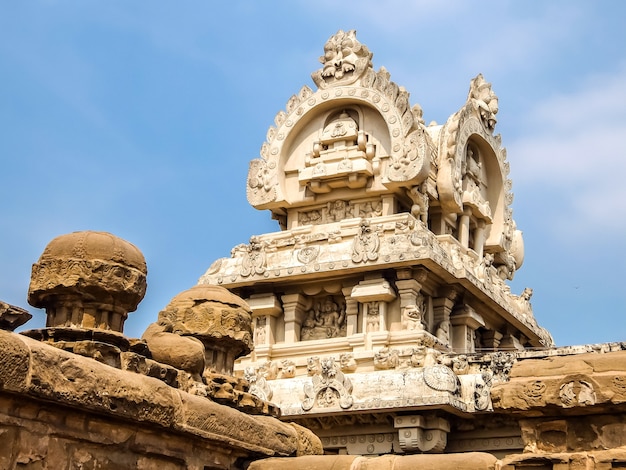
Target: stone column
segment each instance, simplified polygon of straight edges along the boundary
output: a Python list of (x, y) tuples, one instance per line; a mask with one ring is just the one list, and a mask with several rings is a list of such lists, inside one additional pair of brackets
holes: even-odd
[(359, 310), (358, 305), (358, 301), (351, 296), (352, 291), (353, 287), (347, 287), (342, 289), (343, 294), (345, 298), (346, 306), (346, 331), (347, 337), (358, 333), (358, 316)]
[(464, 208), (464, 211), (459, 220), (458, 233), (458, 237), (459, 241), (463, 247), (468, 248), (469, 246), (469, 234), (470, 222), (471, 208)]
[[(439, 296), (433, 299), (434, 325), (435, 333), (442, 342), (449, 346), (451, 344), (450, 325), (450, 314), (461, 291), (459, 287), (453, 286), (446, 286), (442, 288), (439, 288), (438, 293)], [(447, 331), (447, 338), (440, 338), (437, 332), (444, 322), (446, 323)]]
[(397, 270), (398, 279), (395, 283), (400, 297), (400, 306), (401, 312), (408, 305), (416, 305), (423, 283), (426, 280), (428, 273), (425, 269), (419, 268), (412, 272), (406, 269)]
[(475, 352), (474, 339), (474, 333), (477, 328), (486, 326), (481, 316), (475, 312), (473, 308), (466, 304), (456, 307), (450, 319), (452, 327), (452, 346), (457, 352), (470, 353)]
[[(386, 331), (387, 311), (386, 313), (386, 303), (396, 298), (396, 295), (389, 282), (380, 275), (366, 275), (366, 279), (362, 281), (357, 285), (352, 288), (351, 294), (351, 298), (362, 304), (375, 301), (379, 302), (379, 308), (380, 322), (381, 326), (380, 331)], [(363, 333), (367, 331), (366, 318), (367, 313), (363, 307), (362, 329)]]
[(286, 294), (281, 297), (283, 305), (284, 328), (285, 334), (285, 343), (295, 343), (300, 341), (300, 332), (302, 323), (306, 316), (307, 299), (301, 294)]
[[(280, 303), (275, 294), (269, 293), (267, 294), (253, 294), (246, 301), (252, 310), (253, 320), (253, 325), (256, 329), (257, 323), (262, 323), (263, 319), (257, 322), (257, 318), (265, 317), (265, 334), (255, 332), (255, 348), (270, 345), (276, 343), (276, 330), (277, 318), (282, 311)], [(263, 340), (257, 343), (257, 337)]]
[(474, 250), (480, 258), (482, 258), (484, 249), (485, 237), (485, 222), (482, 218), (477, 221), (477, 226), (474, 232)]

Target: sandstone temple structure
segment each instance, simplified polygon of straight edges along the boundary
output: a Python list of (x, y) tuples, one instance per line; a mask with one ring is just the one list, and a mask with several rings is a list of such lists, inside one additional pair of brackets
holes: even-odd
[(251, 161), (246, 186), (249, 203), (278, 220), (279, 232), (252, 235), (248, 244), (235, 246), (230, 257), (215, 261), (195, 286), (175, 296), (138, 340), (123, 336), (124, 321), (142, 299), (146, 288), (146, 262), (137, 247), (106, 232), (78, 232), (53, 239), (33, 267), (27, 302), (46, 311), (46, 328), (12, 333), (31, 317), (26, 310), (0, 302), (0, 469), (373, 469), (626, 469), (626, 342), (557, 348), (548, 332), (538, 324), (531, 306), (532, 288), (514, 294), (508, 284), (524, 261), (524, 244), (511, 209), (513, 195), (506, 152), (497, 131), (498, 97), (481, 74), (470, 80), (467, 101), (442, 124), (424, 122), (421, 109), (383, 67), (375, 71), (370, 50), (350, 31), (339, 31), (326, 42), (320, 68), (311, 75), (316, 89), (304, 86), (276, 116), (258, 158)]

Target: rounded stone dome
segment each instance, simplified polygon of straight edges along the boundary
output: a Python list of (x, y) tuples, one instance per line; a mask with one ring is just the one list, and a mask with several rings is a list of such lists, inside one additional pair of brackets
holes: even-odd
[(221, 364), (214, 364), (217, 370), (226, 369), (232, 369), (232, 363), (236, 358), (249, 353), (253, 348), (251, 310), (248, 304), (244, 300), (222, 287), (213, 285), (197, 285), (175, 296), (170, 302), (159, 314), (159, 323), (166, 325), (171, 332), (185, 336), (192, 336), (201, 340), (207, 349), (214, 351), (214, 358)]
[(110, 329), (121, 332), (127, 313), (135, 310), (145, 294), (147, 270), (145, 259), (139, 249), (132, 244), (108, 232), (81, 231), (55, 237), (47, 246), (38, 261), (33, 265), (27, 301), (34, 307), (45, 308), (48, 315), (47, 326), (65, 326)]

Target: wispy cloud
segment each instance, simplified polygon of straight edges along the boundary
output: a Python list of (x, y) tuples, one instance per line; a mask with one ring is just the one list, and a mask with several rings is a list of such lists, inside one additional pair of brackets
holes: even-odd
[(571, 93), (555, 95), (538, 103), (527, 111), (519, 134), (520, 138), (508, 146), (509, 154), (514, 155), (519, 162), (515, 168), (515, 184), (533, 186), (540, 192), (542, 186), (567, 193), (572, 213), (559, 213), (565, 219), (576, 226), (562, 228), (571, 229), (571, 233), (585, 236), (590, 229), (596, 232), (626, 230), (626, 191), (624, 187), (624, 176), (626, 172), (626, 152), (623, 145), (623, 137), (626, 133), (626, 63), (613, 74), (595, 75), (586, 79), (579, 89)]

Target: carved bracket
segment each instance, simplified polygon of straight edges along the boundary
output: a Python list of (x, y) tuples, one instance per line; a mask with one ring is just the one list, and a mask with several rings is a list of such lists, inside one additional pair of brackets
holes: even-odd
[(398, 429), (399, 443), (402, 450), (407, 453), (421, 452), (432, 453), (442, 453), (447, 445), (447, 435), (450, 430), (450, 423), (445, 419), (433, 416), (427, 417), (419, 415), (413, 415), (411, 416), (397, 416), (394, 420), (394, 428)]

